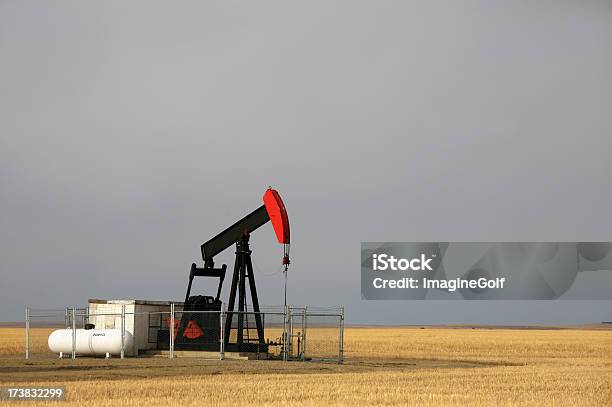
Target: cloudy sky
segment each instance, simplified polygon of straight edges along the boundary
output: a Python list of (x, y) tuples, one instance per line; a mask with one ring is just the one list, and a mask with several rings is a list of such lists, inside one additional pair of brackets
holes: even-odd
[[(612, 319), (612, 301), (574, 301), (510, 302), (362, 301), (360, 293), (360, 241), (612, 241), (612, 3), (605, 1), (478, 1), (368, 1), (238, 2), (70, 1), (40, 2), (0, 0), (0, 320), (20, 320), (25, 304), (48, 308), (84, 304), (88, 298), (183, 299), (190, 263), (198, 261), (200, 244), (261, 204), (261, 196), (269, 184), (279, 189), (289, 212), (292, 229), (292, 262), (289, 278), (289, 301), (317, 305), (345, 305), (349, 323), (580, 323)], [(269, 224), (251, 236), (261, 303), (282, 304), (281, 250)], [(214, 282), (197, 281), (194, 291), (213, 292)], [(217, 259), (232, 264), (234, 253), (230, 249)]]

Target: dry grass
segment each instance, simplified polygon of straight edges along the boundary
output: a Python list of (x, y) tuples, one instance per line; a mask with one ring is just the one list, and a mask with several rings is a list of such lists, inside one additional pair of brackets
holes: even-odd
[[(25, 339), (24, 328), (8, 328), (2, 327), (0, 330), (0, 357), (3, 355), (8, 355), (23, 354), (25, 347)], [(31, 328), (30, 337), (30, 349), (31, 349), (38, 353), (48, 351), (47, 342), (48, 335), (54, 330), (50, 328)]]
[[(191, 365), (180, 364), (177, 359), (169, 368), (167, 360), (157, 361), (160, 367), (144, 369), (143, 360), (113, 361), (110, 370), (95, 379), (86, 367), (77, 376), (62, 376), (60, 366), (74, 366), (74, 361), (61, 361), (51, 373), (58, 376), (27, 384), (67, 384), (69, 400), (65, 405), (113, 406), (118, 405), (143, 406), (261, 405), (276, 406), (309, 405), (518, 405), (541, 406), (574, 405), (612, 405), (612, 330), (520, 330), (480, 329), (347, 328), (345, 336), (347, 364), (341, 366), (307, 363), (198, 361)], [(0, 355), (22, 350), (23, 330), (5, 329), (1, 330)], [(48, 330), (36, 329), (33, 333), (34, 348), (42, 352)], [(77, 360), (80, 365), (109, 365), (106, 360)], [(12, 379), (9, 373), (0, 380), (8, 383)]]

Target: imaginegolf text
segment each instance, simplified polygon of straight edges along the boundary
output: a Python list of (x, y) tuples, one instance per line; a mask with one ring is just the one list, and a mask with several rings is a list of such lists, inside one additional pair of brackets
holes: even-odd
[(410, 277), (398, 279), (385, 279), (377, 277), (373, 279), (373, 288), (432, 288), (446, 290), (453, 292), (459, 289), (468, 289), (503, 288), (507, 278), (501, 278), (489, 279), (483, 278), (467, 280), (459, 278), (449, 280), (429, 279), (424, 276), (421, 280)]

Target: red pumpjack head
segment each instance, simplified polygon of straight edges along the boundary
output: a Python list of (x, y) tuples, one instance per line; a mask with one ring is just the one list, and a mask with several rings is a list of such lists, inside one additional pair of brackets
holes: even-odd
[(279, 243), (284, 244), (290, 244), (290, 233), (289, 222), (287, 212), (280, 196), (276, 190), (269, 188), (265, 193), (263, 197), (263, 201), (271, 221)]
[(279, 194), (276, 190), (269, 188), (265, 193), (263, 197), (263, 201), (275, 232), (278, 242), (286, 246), (285, 247), (283, 261), (283, 265), (287, 266), (290, 262), (289, 259), (288, 246), (290, 243), (290, 229), (287, 211)]

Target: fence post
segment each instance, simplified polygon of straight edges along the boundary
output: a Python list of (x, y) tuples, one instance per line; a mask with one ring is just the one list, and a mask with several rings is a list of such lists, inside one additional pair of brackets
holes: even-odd
[(123, 304), (121, 310), (121, 347), (120, 358), (124, 360), (125, 352), (125, 304)]
[(220, 360), (224, 360), (224, 320), (225, 308), (225, 304), (221, 303), (220, 318)]
[(72, 348), (71, 357), (72, 359), (76, 359), (76, 337), (77, 339), (76, 332), (76, 307), (72, 307), (71, 313), (72, 331)]
[(289, 309), (288, 320), (288, 358), (294, 354), (293, 349), (293, 335), (294, 331), (293, 326), (293, 314), (291, 309)]
[(302, 343), (302, 361), (306, 360), (306, 356), (307, 336), (307, 318), (308, 308), (306, 305), (304, 308), (303, 326)]
[(175, 303), (171, 302), (170, 307), (170, 314), (169, 340), (170, 344), (169, 355), (169, 359), (173, 359), (174, 357), (174, 323), (175, 325), (174, 318), (174, 304)]
[(341, 307), (340, 323), (339, 332), (339, 354), (338, 363), (341, 364), (343, 363), (344, 347), (344, 307)]
[(30, 317), (30, 310), (29, 306), (26, 306), (25, 315), (25, 360), (29, 359), (29, 337)]

